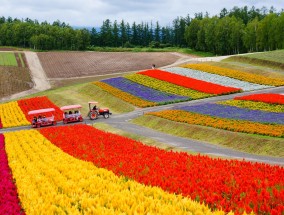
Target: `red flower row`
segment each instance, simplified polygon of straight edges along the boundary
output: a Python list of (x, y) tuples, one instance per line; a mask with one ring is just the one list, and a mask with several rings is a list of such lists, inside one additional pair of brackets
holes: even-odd
[(244, 100), (255, 101), (268, 103), (277, 104), (284, 104), (284, 95), (278, 94), (272, 94), (266, 93), (268, 94), (254, 94), (246, 96), (235, 97), (234, 99), (237, 100)]
[(208, 82), (187, 77), (181, 75), (175, 74), (168, 72), (155, 69), (156, 70), (148, 70), (137, 73), (139, 74), (146, 75), (150, 77), (151, 77), (181, 86), (195, 90), (206, 93), (215, 94), (227, 94), (239, 92), (242, 90), (238, 88), (228, 87)]
[(232, 210), (237, 214), (253, 211), (260, 214), (269, 213), (281, 214), (284, 210), (284, 168), (279, 166), (272, 166), (265, 164), (233, 160), (229, 160), (213, 159), (207, 156), (196, 155), (198, 156), (162, 150), (155, 147), (147, 146), (141, 143), (128, 138), (105, 132), (86, 125), (73, 125), (75, 126), (53, 127), (41, 129), (40, 132), (53, 143), (67, 153), (77, 158), (92, 162), (97, 166), (105, 168), (112, 171), (118, 175), (123, 175), (146, 185), (158, 186), (169, 192), (181, 194), (206, 203), (212, 208), (222, 209), (227, 212)]
[(18, 99), (18, 104), (28, 120), (31, 121), (33, 117), (34, 116), (28, 115), (29, 110), (30, 111), (33, 110), (49, 108), (54, 108), (55, 110), (55, 112), (53, 113), (55, 117), (55, 120), (58, 121), (62, 120), (63, 114), (59, 107), (58, 107), (47, 98), (49, 97), (43, 96), (41, 97), (37, 97), (19, 100)]

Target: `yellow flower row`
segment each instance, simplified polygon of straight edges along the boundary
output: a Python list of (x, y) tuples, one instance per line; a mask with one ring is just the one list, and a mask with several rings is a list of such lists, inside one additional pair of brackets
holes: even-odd
[(204, 71), (210, 73), (221, 75), (249, 82), (259, 84), (275, 86), (283, 86), (284, 84), (284, 80), (280, 79), (266, 77), (261, 75), (253, 74), (237, 70), (230, 69), (228, 68), (224, 68), (207, 64), (187, 64), (182, 66), (182, 67), (187, 68)]
[(266, 111), (271, 112), (283, 113), (284, 111), (284, 105), (272, 104), (262, 102), (258, 102), (243, 100), (229, 100), (225, 101), (218, 102), (216, 103), (220, 104), (245, 108), (256, 110)]
[(211, 96), (210, 94), (205, 93), (189, 89), (190, 88), (185, 88), (171, 83), (163, 81), (147, 76), (139, 74), (130, 74), (123, 77), (140, 84), (157, 90), (166, 92), (168, 93), (180, 95), (189, 97), (193, 99), (197, 99), (204, 98)]
[(16, 101), (12, 101), (14, 102), (3, 103), (5, 104), (0, 104), (0, 116), (3, 127), (3, 128), (19, 126), (29, 125), (30, 123), (26, 118), (24, 114)]
[(107, 84), (102, 82), (94, 82), (94, 84), (98, 86), (104, 90), (115, 96), (119, 98), (136, 106), (141, 107), (149, 107), (157, 105), (157, 103), (153, 102), (146, 101), (130, 94), (122, 91)]
[(213, 117), (196, 113), (189, 112), (180, 110), (163, 110), (163, 111), (147, 113), (148, 115), (152, 115), (167, 119), (174, 121), (181, 122), (198, 125), (214, 127), (215, 128), (228, 130), (232, 131), (248, 133), (265, 135), (279, 137), (284, 137), (284, 125), (280, 125), (264, 124), (242, 120), (237, 120)]
[(21, 205), (27, 214), (116, 214), (120, 213), (129, 214), (144, 214), (148, 213), (153, 214), (215, 214), (225, 214), (221, 211), (212, 212), (208, 207), (204, 205), (181, 196), (168, 193), (157, 187), (152, 187), (143, 185), (123, 177), (118, 177), (112, 172), (95, 166), (91, 163), (77, 159), (63, 152), (46, 139), (36, 130), (23, 131), (11, 132), (5, 134), (6, 149), (9, 165), (12, 171), (13, 177), (15, 179)]

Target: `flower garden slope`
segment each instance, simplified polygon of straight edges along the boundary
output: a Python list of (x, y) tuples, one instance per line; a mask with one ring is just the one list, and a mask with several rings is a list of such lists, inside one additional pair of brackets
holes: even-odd
[(137, 74), (132, 74), (124, 76), (126, 78), (130, 80), (148, 87), (161, 91), (173, 94), (190, 97), (190, 98), (195, 99), (205, 98), (213, 95), (215, 94), (208, 94), (180, 86), (164, 81), (147, 76), (139, 74), (135, 73)]
[(217, 94), (217, 95), (234, 93), (242, 91), (239, 88), (227, 87), (215, 84), (208, 82), (195, 79), (183, 76), (160, 70), (154, 69), (156, 70), (150, 70), (139, 72), (138, 74), (146, 75), (151, 77), (154, 78), (172, 83), (181, 86), (195, 90), (206, 93), (213, 94)]
[(118, 78), (114, 78), (102, 80), (103, 83), (106, 83), (123, 91), (131, 94), (135, 96), (143, 99), (148, 101), (160, 103), (170, 103), (174, 102), (190, 100), (190, 98), (183, 96), (176, 95), (162, 92), (145, 86), (134, 82), (122, 77), (116, 77)]
[(0, 134), (0, 186), (0, 214), (25, 214), (22, 211), (18, 197), (17, 189), (14, 183), (13, 182), (13, 178), (11, 174), (11, 171), (8, 165), (8, 163), (7, 156), (5, 151), (4, 136), (3, 134)]
[(118, 177), (112, 172), (95, 166), (91, 163), (77, 159), (65, 153), (57, 147), (53, 145), (36, 130), (24, 131), (5, 133), (6, 143), (6, 149), (10, 166), (17, 184), (20, 199), (24, 209), (27, 214), (116, 214), (180, 214), (217, 214), (224, 215), (225, 213), (221, 211), (212, 212), (208, 207), (181, 196), (170, 194), (157, 187), (152, 187), (143, 185), (123, 177)]
[(278, 86), (283, 86), (284, 84), (284, 80), (282, 79), (270, 78), (263, 76), (249, 73), (237, 70), (236, 70), (214, 66), (207, 64), (186, 64), (188, 65), (184, 65), (181, 67), (187, 68), (204, 71), (210, 73), (217, 74), (233, 78), (240, 80), (249, 82), (263, 85)]
[[(75, 125), (69, 127), (47, 128), (41, 129), (40, 132), (53, 143), (67, 153), (75, 157), (92, 162), (96, 165), (111, 170), (116, 174), (132, 178), (141, 183), (154, 186), (158, 186), (172, 193), (178, 193), (206, 203), (212, 208), (221, 208), (226, 211), (232, 210), (237, 214), (241, 214), (245, 211), (249, 212), (253, 210), (258, 214), (271, 213), (275, 211), (280, 213), (284, 211), (284, 207), (282, 203), (284, 200), (283, 192), (284, 186), (284, 171), (283, 167), (277, 166), (272, 166), (265, 164), (231, 160), (212, 159), (207, 156), (196, 156), (168, 151), (145, 145), (141, 143), (128, 138), (98, 130), (92, 127), (84, 125)], [(70, 139), (66, 139), (65, 137), (75, 133), (79, 134)]]
[(240, 88), (244, 91), (256, 90), (258, 89), (269, 88), (273, 86), (261, 85), (252, 83), (244, 81), (242, 81), (232, 78), (215, 74), (213, 74), (196, 70), (186, 68), (176, 67), (172, 67), (174, 68), (169, 68), (165, 69), (166, 71), (177, 74), (182, 75), (200, 80), (206, 81), (209, 82), (216, 84), (238, 88)]

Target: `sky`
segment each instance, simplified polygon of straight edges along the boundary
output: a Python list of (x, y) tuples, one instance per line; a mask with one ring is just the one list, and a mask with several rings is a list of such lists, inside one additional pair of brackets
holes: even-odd
[(195, 13), (204, 12), (202, 13), (208, 12), (210, 17), (214, 15), (218, 15), (223, 8), (230, 10), (235, 6), (240, 7), (248, 6), (249, 10), (253, 6), (260, 9), (264, 6), (268, 8), (272, 6), (278, 11), (284, 8), (284, 0), (142, 0), (59, 0), (1, 0), (0, 7), (0, 16), (22, 19), (29, 18), (41, 22), (45, 21), (52, 23), (57, 20), (59, 20), (71, 26), (94, 27), (100, 27), (104, 20), (108, 19), (113, 23), (116, 19), (119, 24), (123, 20), (131, 25), (134, 22), (139, 23), (143, 22), (154, 23), (159, 22), (160, 26), (171, 26), (174, 19), (178, 17), (185, 17), (188, 15), (193, 18)]

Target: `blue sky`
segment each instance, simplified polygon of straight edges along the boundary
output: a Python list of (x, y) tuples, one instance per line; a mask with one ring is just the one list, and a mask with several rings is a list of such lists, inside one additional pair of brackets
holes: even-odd
[(51, 23), (56, 20), (59, 20), (73, 26), (92, 26), (97, 27), (102, 25), (103, 20), (109, 19), (113, 22), (116, 19), (119, 23), (122, 19), (131, 24), (135, 21), (137, 23), (146, 22), (150, 23), (151, 21), (154, 23), (158, 21), (160, 25), (164, 26), (171, 25), (174, 19), (181, 16), (184, 17), (188, 14), (193, 18), (195, 13), (201, 12), (205, 13), (207, 11), (210, 16), (217, 15), (224, 8), (230, 10), (235, 6), (242, 7), (246, 5), (250, 8), (254, 6), (257, 8), (261, 8), (264, 6), (268, 8), (272, 6), (279, 12), (284, 6), (284, 0), (143, 0), (145, 1), (137, 0), (1, 0), (0, 12), (0, 16), (18, 18), (20, 19), (28, 17), (32, 19), (36, 19), (41, 22), (43, 21), (47, 21)]

